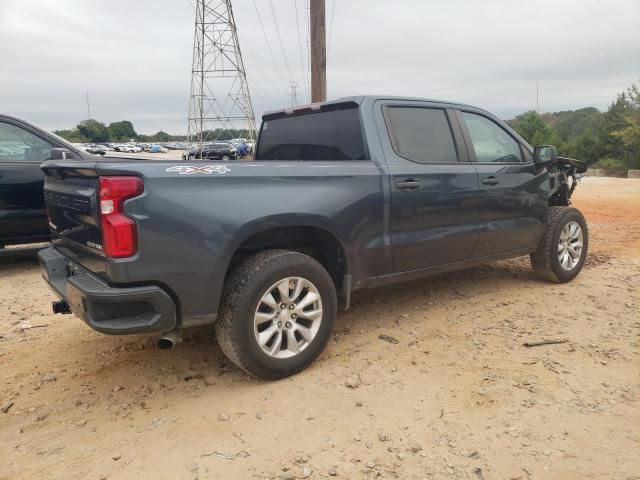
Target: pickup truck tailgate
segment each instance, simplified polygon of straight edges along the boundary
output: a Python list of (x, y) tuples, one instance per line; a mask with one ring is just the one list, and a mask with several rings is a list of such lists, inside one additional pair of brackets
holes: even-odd
[(100, 227), (97, 209), (97, 198), (98, 180), (97, 175), (91, 175), (92, 171), (83, 170), (83, 175), (79, 175), (72, 171), (54, 170), (49, 169), (47, 173), (47, 180), (44, 193), (51, 228), (56, 235), (70, 241), (84, 245), (101, 245)]
[(47, 163), (43, 168), (45, 175), (44, 197), (53, 241), (54, 245), (63, 250), (76, 261), (99, 275), (104, 274), (106, 260), (102, 252), (102, 238), (98, 208), (98, 189), (99, 181), (94, 163), (68, 161), (64, 163)]

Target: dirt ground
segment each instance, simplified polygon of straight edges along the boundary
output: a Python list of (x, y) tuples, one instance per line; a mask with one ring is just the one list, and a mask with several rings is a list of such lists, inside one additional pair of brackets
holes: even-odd
[[(590, 255), (586, 268), (572, 284), (556, 285), (538, 281), (531, 273), (527, 259), (518, 259), (355, 295), (353, 310), (339, 316), (334, 337), (320, 360), (304, 373), (280, 382), (253, 380), (228, 363), (207, 331), (196, 332), (172, 352), (156, 351), (152, 337), (102, 337), (73, 317), (50, 314), (51, 295), (32, 256), (0, 260), (0, 411), (0, 454), (0, 478), (59, 479), (295, 479), (305, 478), (498, 479), (640, 479), (640, 180), (586, 178), (578, 189), (574, 204), (585, 212), (591, 231)], [(567, 343), (526, 348), (522, 343), (554, 338)]]

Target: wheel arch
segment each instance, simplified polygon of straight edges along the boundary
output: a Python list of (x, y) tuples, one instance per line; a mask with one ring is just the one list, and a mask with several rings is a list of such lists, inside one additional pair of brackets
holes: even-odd
[(318, 261), (328, 272), (334, 282), (339, 295), (346, 291), (350, 291), (350, 252), (344, 239), (337, 231), (321, 219), (311, 218), (302, 219), (293, 217), (298, 221), (291, 222), (292, 215), (288, 215), (278, 218), (264, 219), (247, 226), (238, 233), (235, 240), (226, 270), (225, 280), (234, 268), (247, 258), (261, 251), (273, 249), (286, 249), (306, 254)]

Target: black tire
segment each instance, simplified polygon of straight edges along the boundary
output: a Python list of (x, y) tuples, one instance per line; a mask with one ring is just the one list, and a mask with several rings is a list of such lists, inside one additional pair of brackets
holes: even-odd
[[(311, 364), (323, 351), (330, 337), (337, 312), (337, 302), (335, 286), (330, 276), (320, 263), (308, 256), (297, 252), (285, 250), (267, 250), (259, 253), (243, 262), (234, 270), (225, 283), (218, 319), (214, 327), (220, 347), (229, 360), (248, 373), (260, 378), (272, 380), (284, 378), (299, 372)], [(312, 282), (319, 291), (323, 311), (319, 331), (306, 348), (292, 358), (280, 359), (271, 357), (261, 349), (254, 334), (254, 315), (261, 299), (271, 285), (287, 277), (302, 277)]]
[[(548, 211), (546, 231), (535, 252), (530, 256), (533, 269), (541, 278), (558, 283), (565, 283), (574, 279), (580, 272), (584, 265), (588, 251), (588, 228), (585, 218), (579, 210), (571, 207), (550, 207)], [(558, 256), (558, 246), (563, 228), (570, 222), (575, 222), (581, 227), (583, 238), (583, 245), (578, 263), (571, 269), (563, 267)]]

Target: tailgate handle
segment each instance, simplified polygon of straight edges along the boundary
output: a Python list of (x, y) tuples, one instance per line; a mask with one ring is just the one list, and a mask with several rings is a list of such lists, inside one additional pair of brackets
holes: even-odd
[(396, 183), (396, 187), (400, 189), (411, 190), (417, 189), (421, 187), (421, 182), (413, 179), (406, 179), (408, 180), (401, 181)]

